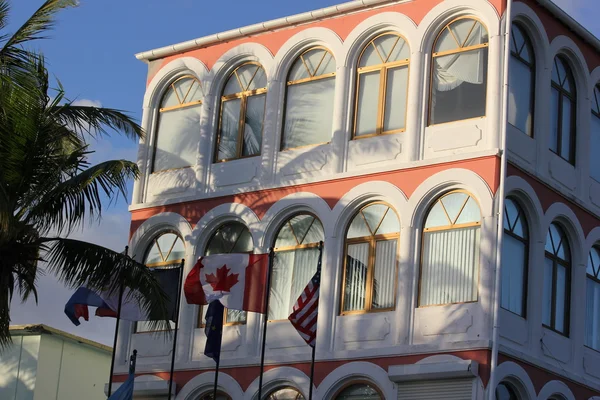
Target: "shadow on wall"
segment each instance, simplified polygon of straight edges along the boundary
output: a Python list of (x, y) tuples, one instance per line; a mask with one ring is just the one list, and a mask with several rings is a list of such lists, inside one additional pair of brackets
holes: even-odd
[(0, 352), (0, 399), (16, 399), (33, 397), (37, 372), (38, 354), (23, 341), (23, 338), (30, 338), (35, 340), (34, 345), (39, 346), (40, 341), (38, 336), (17, 336), (13, 338), (13, 344)]

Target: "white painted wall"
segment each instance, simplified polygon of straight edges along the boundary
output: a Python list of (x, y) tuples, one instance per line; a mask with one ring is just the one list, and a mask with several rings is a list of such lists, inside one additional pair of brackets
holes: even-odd
[(36, 383), (38, 364), (38, 357), (40, 345), (40, 336), (15, 336), (13, 339), (13, 344), (6, 350), (0, 354), (0, 399), (13, 400), (33, 400)]

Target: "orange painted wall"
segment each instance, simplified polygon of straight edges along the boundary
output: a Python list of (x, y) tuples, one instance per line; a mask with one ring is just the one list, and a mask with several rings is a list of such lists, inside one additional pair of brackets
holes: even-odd
[(314, 183), (246, 193), (241, 193), (233, 195), (148, 208), (132, 212), (131, 235), (146, 220), (154, 215), (164, 212), (174, 212), (179, 214), (187, 220), (193, 227), (205, 214), (218, 205), (225, 203), (238, 203), (243, 204), (252, 209), (258, 217), (262, 218), (269, 208), (280, 199), (290, 194), (300, 192), (307, 192), (312, 193), (324, 199), (332, 209), (342, 197), (353, 188), (362, 183), (374, 180), (385, 181), (393, 184), (402, 190), (408, 198), (423, 181), (437, 173), (450, 168), (462, 168), (470, 170), (482, 177), (491, 189), (495, 193), (499, 183), (500, 159), (495, 156), (488, 156), (464, 161), (440, 164), (408, 169)]
[[(194, 57), (204, 62), (206, 66), (210, 69), (221, 56), (230, 49), (241, 44), (249, 42), (263, 44), (274, 56), (284, 43), (295, 34), (308, 28), (317, 27), (324, 27), (332, 30), (344, 41), (348, 35), (359, 23), (376, 14), (384, 12), (398, 12), (407, 16), (418, 25), (425, 15), (443, 0), (415, 0), (415, 1), (383, 7), (331, 18), (299, 26), (286, 28), (278, 31), (261, 33), (255, 36), (238, 39), (167, 57), (162, 59), (161, 67), (173, 60), (182, 57)], [(501, 16), (506, 6), (506, 0), (488, 0)], [(155, 73), (148, 77), (147, 84), (151, 81), (155, 74), (161, 68), (157, 68)]]

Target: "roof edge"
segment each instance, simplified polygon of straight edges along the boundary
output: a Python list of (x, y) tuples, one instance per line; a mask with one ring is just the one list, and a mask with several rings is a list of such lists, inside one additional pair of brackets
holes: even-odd
[(81, 337), (63, 331), (44, 324), (28, 324), (26, 325), (15, 325), (9, 326), (9, 332), (14, 335), (19, 333), (28, 334), (54, 334), (61, 337), (108, 352), (112, 352), (112, 347)]

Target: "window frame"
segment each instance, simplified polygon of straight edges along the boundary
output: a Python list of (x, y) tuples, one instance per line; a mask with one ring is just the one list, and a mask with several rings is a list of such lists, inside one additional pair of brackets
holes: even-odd
[(201, 90), (204, 98), (204, 93), (201, 80), (191, 74), (185, 74), (173, 80), (169, 84), (164, 90), (160, 99), (159, 106), (163, 102), (166, 95), (167, 95), (171, 89), (175, 94), (180, 103), (179, 105), (167, 107), (159, 107), (154, 129), (155, 133), (152, 142), (152, 154), (150, 166), (150, 174), (156, 174), (164, 172), (178, 170), (191, 167), (191, 165), (180, 167), (157, 170), (155, 170), (155, 164), (157, 148), (158, 137), (160, 133), (160, 121), (162, 113), (195, 106), (198, 105), (203, 105), (203, 100), (196, 100), (191, 102), (183, 103), (189, 94), (193, 85), (191, 85), (183, 100), (181, 100), (174, 85), (178, 82), (185, 79), (191, 79), (197, 82)]
[[(562, 237), (558, 247), (566, 240), (568, 245), (570, 262), (561, 259), (557, 256), (545, 250), (544, 253), (544, 261), (547, 259), (552, 260), (552, 285), (550, 319), (551, 327), (542, 322), (543, 327), (565, 337), (569, 337), (570, 332), (571, 296), (571, 288), (572, 260), (571, 245), (567, 234), (565, 230), (561, 225), (554, 221), (550, 225), (555, 225), (564, 236)], [(565, 332), (560, 332), (556, 327), (556, 310), (557, 306), (556, 302), (557, 284), (557, 271), (559, 265), (565, 268), (566, 287), (565, 288), (565, 302), (564, 306), (565, 312), (564, 318), (565, 322)], [(551, 227), (549, 227), (547, 237), (550, 236), (550, 240), (552, 240), (550, 231)], [(546, 240), (543, 244), (546, 245)]]
[[(249, 228), (245, 223), (235, 220), (228, 220), (218, 225), (216, 229), (212, 232), (206, 244), (203, 254), (206, 254), (206, 251), (214, 239), (216, 235), (222, 227), (228, 224), (235, 223), (243, 225), (245, 229), (249, 232)], [(244, 322), (228, 322), (228, 310), (225, 306), (224, 313), (223, 322), (223, 326), (227, 326), (246, 325), (248, 321)], [(202, 317), (203, 315), (203, 309), (204, 305), (199, 305), (198, 308), (197, 325), (197, 329), (201, 329), (205, 328), (205, 324)], [(248, 252), (241, 252), (237, 254), (254, 254), (254, 242), (253, 245), (253, 250)], [(231, 251), (228, 253), (219, 253), (222, 254), (232, 254)], [(240, 239), (241, 234), (236, 241)], [(235, 247), (235, 243), (234, 246), (232, 249)]]
[[(433, 43), (431, 50), (431, 60), (429, 84), (427, 123), (427, 127), (480, 119), (487, 117), (487, 109), (488, 107), (487, 96), (489, 89), (487, 81), (489, 77), (489, 58), (485, 69), (486, 79), (486, 91), (485, 95), (486, 101), (485, 110), (483, 116), (474, 117), (452, 121), (437, 123), (432, 123), (431, 119), (433, 107), (432, 107), (434, 79), (434, 69), (435, 65), (434, 61), (436, 57), (441, 57), (460, 53), (464, 53), (485, 48), (489, 48), (489, 30), (486, 24), (480, 19), (474, 16), (464, 16), (453, 19), (440, 29)], [(475, 22), (479, 22), (486, 31), (488, 35), (488, 39), (487, 43), (466, 47), (461, 46), (452, 50), (437, 52), (433, 52), (443, 32), (447, 29), (453, 37), (456, 37), (449, 27), (454, 23), (461, 20), (471, 20)], [(475, 23), (465, 41), (465, 43), (475, 26)], [(455, 38), (457, 45), (459, 41)]]
[(356, 380), (350, 380), (344, 383), (335, 393), (331, 398), (335, 400), (343, 391), (352, 386), (357, 385), (367, 385), (373, 388), (377, 392), (381, 399), (386, 399), (381, 389), (374, 383), (366, 379), (358, 379)]
[[(481, 210), (481, 205), (476, 197), (468, 191), (463, 189), (455, 189), (444, 193), (435, 198), (428, 208), (422, 223), (422, 231), (420, 237), (421, 241), (420, 245), (419, 276), (417, 304), (417, 308), (437, 307), (458, 304), (464, 304), (477, 303), (479, 300), (479, 288), (481, 280), (481, 251), (479, 257), (476, 261), (476, 267), (479, 268), (478, 275), (478, 279), (476, 283), (477, 291), (477, 297), (475, 300), (449, 303), (422, 305), (421, 298), (423, 274), (424, 238), (425, 233), (430, 232), (461, 229), (478, 226), (480, 228), (479, 237), (481, 242), (481, 232), (483, 216)], [(436, 204), (443, 198), (454, 193), (465, 193), (468, 197), (458, 214), (456, 219), (458, 219), (466, 206), (469, 197), (473, 199), (479, 208), (480, 214), (480, 218), (479, 222), (475, 223), (457, 224), (447, 225), (443, 227), (425, 228), (430, 213)], [(449, 221), (450, 217), (446, 214)], [(447, 212), (444, 206), (444, 212)]]
[[(266, 71), (261, 63), (254, 61), (246, 61), (236, 66), (228, 75), (224, 82), (219, 100), (219, 113), (215, 147), (213, 157), (213, 163), (221, 163), (235, 160), (261, 156), (262, 152), (262, 140), (264, 132), (264, 120), (266, 112), (266, 98), (268, 86), (268, 80), (266, 76)], [(265, 105), (263, 115), (263, 120), (261, 126), (261, 150), (258, 154), (250, 155), (243, 155), (243, 141), (245, 130), (245, 118), (247, 111), (248, 98), (261, 95), (265, 95)], [(219, 147), (222, 136), (221, 133), (224, 105), (228, 101), (235, 100), (240, 98), (240, 112), (238, 124), (238, 128), (236, 156), (224, 159), (219, 159)], [(235, 76), (241, 89), (242, 85), (237, 75), (237, 71), (247, 65), (255, 65), (264, 71), (267, 82), (265, 87), (252, 90), (245, 90), (224, 96), (224, 92), (228, 82)], [(259, 70), (257, 69), (252, 79), (248, 82), (249, 87)]]
[[(571, 65), (563, 55), (557, 54), (553, 60), (553, 68), (557, 69), (558, 76), (558, 67), (557, 62), (561, 61), (566, 73), (565, 81), (569, 80), (573, 93), (569, 93), (558, 83), (551, 77), (551, 89), (557, 90), (558, 94), (558, 109), (555, 118), (558, 118), (557, 123), (557, 136), (556, 141), (557, 152), (550, 148), (550, 151), (570, 164), (575, 166), (576, 160), (576, 145), (578, 112), (577, 89), (575, 78)], [(572, 103), (571, 113), (570, 134), (569, 138), (571, 151), (567, 158), (563, 156), (561, 149), (563, 141), (563, 128), (562, 124), (563, 118), (563, 109), (564, 97), (567, 97)], [(549, 115), (552, 115), (552, 109)]]
[[(346, 228), (344, 238), (344, 251), (341, 295), (340, 300), (340, 308), (339, 315), (357, 315), (370, 313), (387, 312), (395, 310), (397, 299), (399, 258), (400, 244), (400, 231), (393, 234), (385, 234), (373, 235), (360, 237), (348, 239), (347, 236), (352, 222), (361, 215), (363, 219), (365, 218), (362, 212), (371, 206), (379, 204), (389, 207), (385, 214), (382, 217), (377, 228), (381, 225), (388, 212), (392, 211), (395, 215), (400, 226), (400, 217), (393, 207), (388, 203), (381, 201), (375, 201), (362, 206), (353, 216), (349, 221)], [(373, 309), (372, 301), (374, 277), (374, 271), (376, 259), (376, 250), (377, 242), (382, 240), (389, 241), (396, 239), (396, 249), (394, 293), (393, 307)], [(369, 250), (366, 281), (365, 300), (365, 310), (344, 311), (345, 285), (347, 270), (348, 245), (364, 244), (369, 244)], [(372, 229), (364, 219), (369, 231)]]
[[(351, 140), (361, 139), (397, 133), (405, 132), (406, 128), (384, 131), (385, 112), (386, 108), (388, 71), (401, 68), (406, 66), (408, 77), (406, 84), (407, 98), (408, 99), (410, 76), (410, 58), (398, 61), (390, 62), (385, 62), (371, 66), (361, 67), (359, 66), (365, 51), (372, 44), (381, 60), (383, 58), (374, 43), (378, 39), (384, 36), (396, 36), (400, 40), (404, 40), (410, 51), (410, 45), (407, 39), (402, 35), (393, 31), (389, 31), (377, 35), (370, 40), (362, 49), (357, 61), (356, 84), (356, 89), (352, 135)], [(360, 80), (361, 74), (366, 74), (380, 70), (379, 80), (378, 108), (377, 115), (377, 123), (375, 133), (366, 134), (357, 136), (356, 132), (358, 125), (358, 114), (360, 91)], [(407, 105), (404, 111), (405, 115), (405, 125), (408, 107), (408, 100)], [(396, 43), (392, 49), (393, 50), (398, 43)], [(391, 50), (388, 59), (392, 52)]]
[[(287, 112), (288, 89), (290, 86), (321, 80), (328, 79), (333, 77), (335, 81), (338, 72), (328, 73), (316, 76), (311, 76), (310, 77), (297, 80), (290, 80), (290, 76), (293, 67), (298, 61), (300, 58), (310, 76), (310, 70), (303, 57), (305, 54), (311, 51), (320, 49), (330, 54), (332, 58), (336, 63), (336, 71), (337, 69), (337, 61), (332, 51), (326, 47), (321, 45), (317, 45), (308, 48), (304, 50), (296, 57), (290, 65), (287, 73), (285, 87), (283, 103), (283, 109), (280, 140), (279, 147), (279, 151), (287, 151), (319, 146), (331, 143), (331, 137), (329, 141), (293, 147), (283, 147), (285, 131), (285, 121)], [(325, 57), (324, 57), (315, 69), (315, 74), (317, 73)]]
[[(510, 310), (505, 308), (500, 305), (502, 309), (525, 319), (527, 320), (528, 290), (530, 255), (530, 228), (525, 211), (519, 201), (512, 196), (508, 196), (507, 199), (513, 202), (518, 210), (518, 214), (515, 220), (515, 227), (520, 217), (523, 224), (527, 232), (527, 238), (523, 238), (511, 231), (503, 227), (503, 233), (508, 235), (524, 244), (525, 247), (523, 277), (523, 287), (522, 289), (523, 297), (521, 314), (517, 314)], [(506, 213), (506, 205), (505, 205), (504, 213)], [(514, 230), (513, 226), (512, 230)]]
[[(536, 79), (537, 67), (535, 50), (533, 46), (533, 42), (527, 30), (524, 25), (517, 21), (512, 23), (511, 29), (518, 29), (524, 39), (524, 43), (519, 53), (522, 53), (523, 48), (528, 47), (532, 59), (531, 63), (510, 49), (510, 56), (515, 58), (519, 62), (527, 66), (531, 74), (530, 97), (530, 101), (529, 108), (531, 116), (531, 132), (529, 133), (521, 131), (517, 126), (511, 125), (531, 138), (535, 138), (535, 97), (537, 80)], [(516, 48), (517, 47), (516, 40), (513, 34), (511, 34), (511, 40)]]
[[(592, 92), (593, 94), (593, 98), (589, 100), (592, 102), (592, 109), (591, 107), (592, 118), (597, 118), (600, 126), (600, 82), (595, 84)], [(597, 182), (600, 182), (598, 179), (596, 179), (590, 172), (590, 178)], [(594, 134), (593, 133), (592, 129), (590, 129), (590, 135)], [(600, 131), (596, 134), (600, 135)], [(591, 146), (590, 144), (590, 149), (593, 150)]]
[[(596, 267), (598, 267), (598, 271), (595, 276), (591, 275), (587, 272), (587, 267), (586, 270), (586, 284), (588, 279), (592, 280), (595, 284), (600, 285), (600, 264)], [(595, 250), (600, 254), (600, 243), (597, 242), (592, 245), (592, 247), (588, 253), (588, 257), (591, 262), (591, 252)], [(600, 352), (600, 348), (595, 348), (587, 345), (584, 337), (584, 347), (596, 352)], [(587, 326), (588, 325), (584, 326), (584, 331), (587, 331)], [(588, 306), (586, 297), (586, 312)], [(592, 262), (592, 268), (594, 267)], [(586, 322), (587, 325), (587, 319)], [(587, 288), (587, 283), (586, 286)]]

